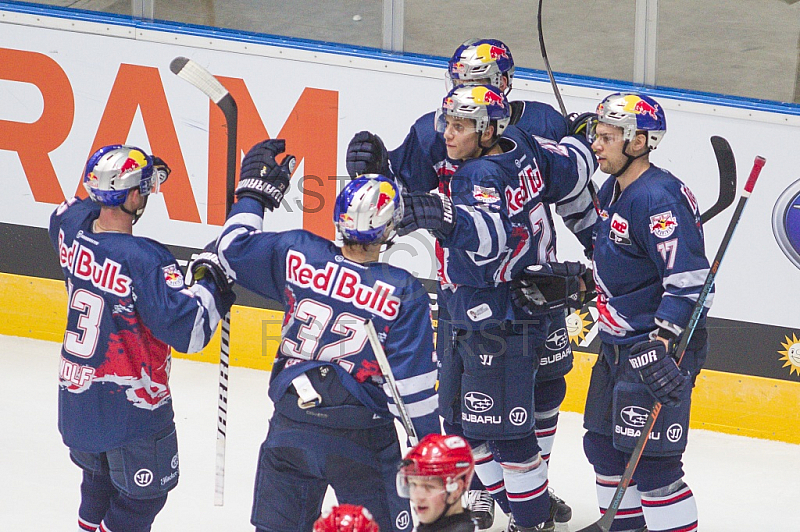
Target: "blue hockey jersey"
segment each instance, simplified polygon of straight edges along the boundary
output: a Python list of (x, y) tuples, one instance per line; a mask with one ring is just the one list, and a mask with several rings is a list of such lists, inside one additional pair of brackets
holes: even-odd
[(263, 209), (255, 200), (244, 198), (235, 203), (218, 242), (219, 254), (223, 265), (240, 285), (283, 305), (285, 313), (280, 342), (270, 382), (269, 395), (275, 404), (287, 391), (295, 378), (315, 367), (326, 366), (333, 367), (347, 391), (386, 423), (399, 414), (383, 379), (364, 328), (365, 320), (372, 321), (383, 345), (399, 389), (419, 436), (440, 431), (435, 390), (436, 370), (433, 352), (433, 333), (428, 295), (421, 283), (404, 270), (379, 262), (360, 264), (346, 259), (334, 243), (304, 230), (280, 232), (261, 232)]
[[(597, 195), (602, 207), (601, 220), (595, 228), (594, 275), (598, 290), (597, 306), (600, 338), (606, 343), (627, 344), (644, 339), (649, 332), (657, 328), (656, 318), (683, 328), (687, 325), (709, 270), (709, 264), (705, 255), (703, 233), (697, 201), (687, 186), (667, 171), (653, 165), (619, 194), (616, 178), (610, 176)], [(704, 306), (711, 307), (714, 294), (709, 294)]]
[(161, 430), (172, 422), (173, 412), (168, 381), (171, 361), (170, 346), (182, 352), (200, 351), (211, 337), (221, 317), (230, 307), (233, 295), (222, 301), (213, 283), (204, 280), (187, 289), (175, 258), (164, 246), (150, 239), (112, 232), (93, 233), (92, 226), (101, 208), (91, 201), (73, 198), (60, 205), (51, 216), (49, 234), (64, 274), (68, 296), (68, 312), (59, 370), (59, 428), (66, 446), (87, 452), (104, 452)]
[(548, 204), (567, 202), (582, 194), (596, 168), (596, 159), (584, 138), (573, 136), (564, 137), (561, 143), (541, 143), (514, 126), (508, 126), (499, 143), (504, 153), (484, 156), (464, 162), (450, 179), (449, 193), (456, 211), (456, 228), (448, 237), (439, 240), (441, 251), (439, 277), (443, 289), (440, 304), (446, 305), (452, 319), (467, 328), (478, 327), (487, 320), (517, 320), (526, 318), (512, 305), (507, 283), (527, 266), (556, 260), (554, 235)]
[[(435, 130), (435, 111), (418, 118), (401, 145), (389, 152), (390, 164), (393, 175), (409, 190), (426, 192), (438, 188), (440, 192), (446, 192), (448, 178), (458, 169), (459, 162), (448, 158), (443, 135)], [(526, 133), (535, 137), (540, 144), (561, 140), (567, 133), (567, 122), (555, 109), (545, 103), (530, 101), (512, 101), (512, 123)], [(580, 194), (556, 205), (556, 212), (585, 248), (591, 246), (592, 227), (597, 220), (597, 216), (589, 189), (584, 189)]]

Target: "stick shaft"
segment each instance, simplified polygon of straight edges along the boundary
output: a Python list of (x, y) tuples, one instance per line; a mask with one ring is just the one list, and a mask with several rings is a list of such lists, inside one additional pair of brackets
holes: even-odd
[[(226, 197), (225, 209), (227, 217), (233, 204), (237, 161), (238, 110), (235, 100), (226, 88), (207, 70), (194, 61), (184, 57), (177, 57), (170, 63), (170, 70), (176, 75), (196, 87), (220, 108), (225, 118), (227, 131), (226, 162)], [(228, 378), (230, 346), (230, 312), (227, 312), (221, 323), (221, 336), (219, 374), (215, 480), (215, 493), (214, 504), (221, 507), (224, 503), (224, 483), (227, 417)]]
[(390, 392), (399, 412), (402, 423), (412, 446), (416, 445), (419, 440), (407, 409), (400, 394), (391, 368), (382, 345), (372, 322), (368, 320), (365, 324), (365, 328), (374, 353), (382, 373), (390, 388)]

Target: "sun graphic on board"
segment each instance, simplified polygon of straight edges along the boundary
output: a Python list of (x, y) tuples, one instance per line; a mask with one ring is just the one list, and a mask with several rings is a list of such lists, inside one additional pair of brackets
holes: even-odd
[(791, 376), (794, 372), (800, 375), (800, 341), (793, 332), (791, 341), (788, 336), (785, 337), (786, 341), (781, 343), (785, 350), (783, 351), (779, 351), (779, 354), (784, 355), (779, 359), (786, 362), (782, 367), (791, 366), (789, 373)]
[(577, 345), (584, 340), (589, 331), (592, 324), (591, 320), (586, 319), (589, 314), (588, 312), (582, 313), (579, 311), (575, 311), (567, 316), (566, 321), (567, 329), (570, 341)]

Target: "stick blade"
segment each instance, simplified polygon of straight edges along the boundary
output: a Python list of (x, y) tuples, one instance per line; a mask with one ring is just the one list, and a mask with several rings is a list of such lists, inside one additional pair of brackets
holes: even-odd
[(601, 527), (597, 522), (585, 527), (580, 529), (576, 532), (608, 532), (608, 530), (609, 529)]
[(207, 70), (194, 61), (185, 57), (178, 57), (173, 59), (170, 64), (170, 69), (173, 73), (196, 87), (200, 90), (216, 104), (219, 104), (221, 100), (229, 94), (228, 90)]
[(719, 170), (719, 196), (717, 202), (709, 209), (701, 215), (701, 223), (705, 223), (731, 205), (734, 201), (736, 197), (737, 179), (735, 158), (729, 142), (725, 138), (718, 136), (711, 136), (711, 142), (713, 147)]

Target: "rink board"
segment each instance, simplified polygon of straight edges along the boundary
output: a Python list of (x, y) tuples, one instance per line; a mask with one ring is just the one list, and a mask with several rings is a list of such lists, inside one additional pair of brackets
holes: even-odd
[[(264, 219), (269, 231), (303, 228), (331, 238), (333, 201), (345, 173), (344, 151), (354, 132), (367, 128), (380, 134), (390, 148), (399, 144), (416, 118), (440, 105), (445, 62), (440, 58), (384, 53), (380, 51), (155, 22), (136, 22), (101, 14), (0, 3), (0, 138), (0, 159), (4, 187), (0, 207), (0, 333), (61, 341), (66, 307), (59, 268), (46, 234), (49, 215), (62, 200), (83, 192), (79, 184), (83, 163), (96, 147), (121, 141), (138, 145), (164, 157), (174, 170), (160, 195), (153, 197), (135, 233), (165, 242), (182, 264), (217, 235), (224, 220), (224, 154), (226, 130), (220, 112), (197, 90), (170, 73), (168, 64), (176, 56), (188, 56), (211, 70), (236, 97), (240, 111), (238, 146), (241, 153), (263, 137), (287, 138), (287, 151), (298, 156), (298, 167), (285, 206)], [(740, 190), (755, 155), (764, 155), (768, 161), (719, 273), (709, 324), (711, 351), (696, 392), (694, 425), (721, 431), (800, 442), (797, 407), (800, 392), (800, 324), (795, 304), (800, 298), (800, 272), (782, 250), (775, 232), (774, 214), (788, 208), (800, 192), (796, 146), (800, 145), (800, 106), (666, 90), (652, 90), (668, 114), (669, 132), (651, 159), (687, 182), (704, 209), (718, 197), (717, 168), (708, 139), (713, 134), (729, 139), (738, 160)], [(269, 369), (282, 317), (275, 304), (242, 292), (232, 318), (232, 363), (246, 367)], [(581, 311), (573, 347), (579, 352), (565, 408), (581, 412), (589, 369), (598, 345), (592, 307)], [(420, 232), (403, 238), (381, 259), (409, 270), (430, 286), (436, 274), (432, 238)], [(609, 92), (636, 89), (618, 82), (558, 75), (567, 109), (586, 112)], [(544, 73), (518, 68), (512, 98), (556, 103)], [(556, 217), (560, 260), (583, 260), (581, 248)], [(731, 213), (732, 208), (704, 226), (708, 256), (714, 255)], [(202, 353), (187, 357), (217, 363), (217, 340)]]
[[(693, 398), (692, 427), (733, 434), (777, 440), (792, 443), (800, 443), (800, 412), (797, 408), (797, 398), (800, 393), (800, 384), (781, 380), (733, 374), (705, 369), (699, 376)], [(66, 317), (66, 295), (63, 282), (0, 273), (0, 334), (33, 338), (58, 342), (62, 341)], [(231, 365), (262, 370), (270, 370), (280, 335), (281, 312), (234, 305), (231, 320)], [(591, 367), (596, 359), (594, 354), (581, 352), (576, 347), (574, 368), (568, 375), (568, 394), (561, 408), (566, 411), (583, 412)], [(219, 331), (203, 352), (192, 354), (174, 353), (177, 357), (217, 364), (219, 360)]]

